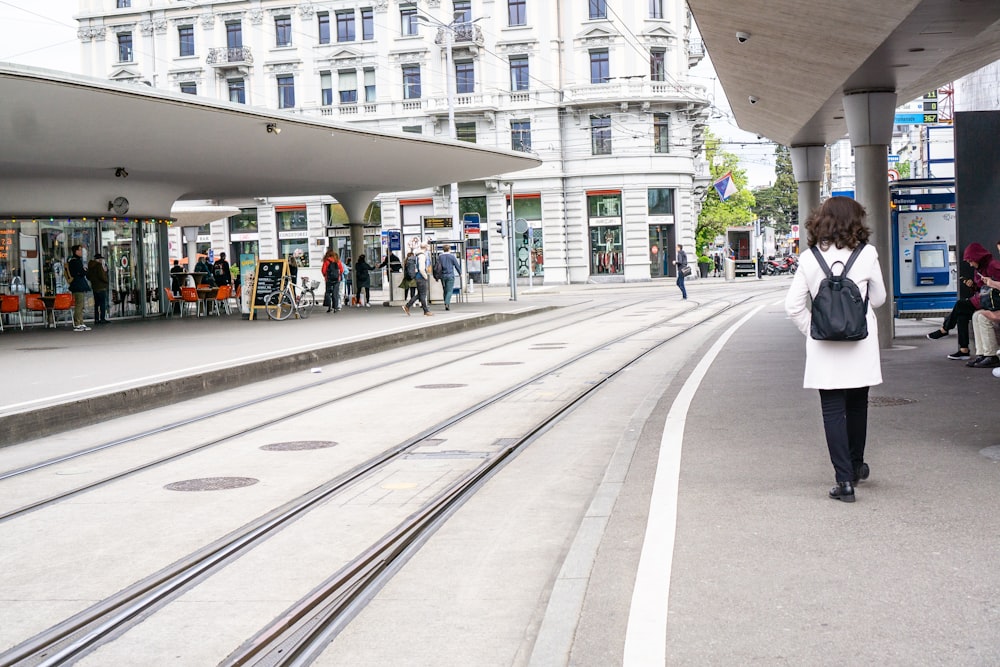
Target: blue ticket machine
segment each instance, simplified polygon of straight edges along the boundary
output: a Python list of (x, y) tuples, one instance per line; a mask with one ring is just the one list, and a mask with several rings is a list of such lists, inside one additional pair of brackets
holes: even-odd
[(931, 317), (950, 311), (956, 301), (958, 290), (957, 213), (955, 207), (954, 181), (950, 179), (897, 181), (889, 186), (892, 206), (893, 254), (893, 282), (895, 305), (895, 317), (906, 318)]

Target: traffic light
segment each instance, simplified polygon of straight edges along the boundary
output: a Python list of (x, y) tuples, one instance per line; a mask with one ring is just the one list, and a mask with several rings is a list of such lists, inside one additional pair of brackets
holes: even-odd
[(505, 236), (504, 229), (505, 221), (501, 220), (497, 220), (496, 225), (497, 232), (503, 239)]

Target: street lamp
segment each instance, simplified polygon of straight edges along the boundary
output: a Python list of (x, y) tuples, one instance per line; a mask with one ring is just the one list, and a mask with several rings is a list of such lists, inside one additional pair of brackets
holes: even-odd
[(517, 280), (516, 263), (515, 221), (514, 202), (514, 186), (513, 182), (507, 182), (506, 185), (509, 189), (509, 193), (506, 242), (507, 246), (507, 259), (509, 267), (509, 278), (511, 295), (510, 300), (517, 301), (516, 278)]

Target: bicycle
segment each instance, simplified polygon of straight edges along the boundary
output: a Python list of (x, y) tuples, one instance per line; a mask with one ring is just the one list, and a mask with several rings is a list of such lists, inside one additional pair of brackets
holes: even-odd
[(282, 321), (288, 319), (294, 311), (296, 318), (304, 319), (308, 318), (317, 302), (315, 290), (319, 285), (318, 281), (310, 281), (307, 276), (302, 278), (302, 285), (297, 285), (287, 278), (279, 290), (269, 293), (264, 300), (266, 313), (270, 319)]

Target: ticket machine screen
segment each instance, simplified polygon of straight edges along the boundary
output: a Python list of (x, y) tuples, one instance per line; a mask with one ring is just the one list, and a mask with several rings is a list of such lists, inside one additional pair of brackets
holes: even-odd
[(923, 268), (942, 268), (946, 266), (946, 260), (944, 251), (940, 249), (935, 249), (931, 250), (919, 250), (919, 265)]

